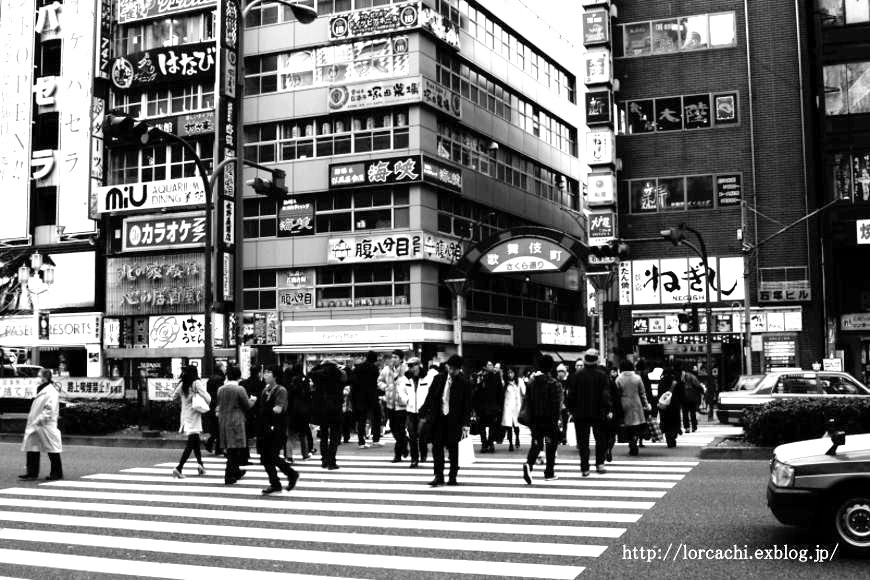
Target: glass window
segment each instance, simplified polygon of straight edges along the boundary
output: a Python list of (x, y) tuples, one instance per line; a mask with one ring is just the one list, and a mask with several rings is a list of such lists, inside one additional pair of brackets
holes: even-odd
[(653, 132), (655, 127), (654, 120), (653, 100), (645, 100), (643, 101), (632, 101), (628, 103), (628, 116), (629, 134)]
[(845, 65), (833, 65), (829, 66), (825, 66), (823, 71), (826, 115), (843, 115), (848, 114), (848, 85), (847, 70)]
[(657, 205), (656, 184), (655, 180), (650, 179), (648, 180), (639, 180), (631, 181), (629, 185), (631, 209), (632, 213), (636, 213), (653, 212), (657, 210)]
[(855, 384), (845, 378), (838, 375), (820, 375), (819, 379), (822, 389), (826, 394), (833, 395), (849, 395), (864, 394), (864, 392)]
[(702, 94), (704, 95), (687, 96), (683, 98), (684, 121), (686, 129), (708, 128), (711, 126), (710, 111), (710, 94)]
[(682, 45), (681, 50), (688, 50), (705, 49), (709, 47), (709, 42), (708, 19), (707, 15), (700, 15), (696, 16), (685, 17), (680, 19), (680, 27)]
[(650, 22), (642, 22), (638, 23), (626, 24), (624, 28), (624, 38), (625, 48), (624, 52), (625, 56), (639, 56), (651, 54), (651, 41)]
[(725, 46), (732, 46), (736, 44), (735, 17), (734, 11), (729, 13), (713, 14), (709, 15), (710, 43), (710, 47)]
[(674, 97), (670, 98), (655, 99), (656, 127), (658, 131), (673, 131), (682, 129), (682, 102), (680, 97)]
[(668, 20), (654, 21), (652, 24), (652, 52), (658, 54), (676, 52), (680, 47), (679, 23), (677, 19), (670, 19)]
[(845, 24), (844, 4), (842, 0), (816, 0), (817, 10), (822, 17), (822, 26), (830, 27), (833, 26), (841, 26)]
[(713, 208), (713, 181), (712, 176), (706, 176), (693, 176), (687, 177), (686, 191), (687, 195), (687, 209)]
[(658, 207), (662, 210), (685, 210), (685, 199), (684, 180), (681, 176), (676, 178), (663, 178), (658, 180), (656, 192), (658, 200)]
[(870, 21), (870, 2), (867, 0), (845, 0), (845, 18), (846, 24), (865, 23)]
[(870, 112), (870, 62), (856, 62), (847, 65), (848, 76), (848, 112), (851, 114), (857, 114)]

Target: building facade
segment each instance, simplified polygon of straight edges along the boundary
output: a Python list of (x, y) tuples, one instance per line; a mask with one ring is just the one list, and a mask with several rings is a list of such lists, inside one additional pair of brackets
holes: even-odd
[(813, 96), (818, 104), (810, 110), (818, 146), (814, 162), (820, 169), (816, 175), (814, 200), (819, 209), (834, 202), (833, 207), (823, 213), (816, 233), (822, 241), (823, 305), (825, 309), (827, 354), (843, 360), (846, 370), (866, 383), (870, 378), (870, 277), (862, 266), (870, 255), (870, 139), (870, 94), (868, 90), (870, 75), (870, 3), (866, 0), (814, 0), (803, 4), (803, 17), (810, 25), (810, 44), (813, 68), (810, 78)]
[[(816, 205), (809, 192), (814, 174), (808, 165), (810, 128), (805, 114), (806, 22), (797, 6), (774, 9), (772, 2), (729, 0), (686, 0), (677, 2), (585, 2), (588, 11), (603, 9), (610, 18), (611, 48), (587, 52), (587, 74), (601, 72), (593, 59), (612, 58), (616, 171), (620, 238), (644, 240), (631, 244), (632, 258), (619, 263), (610, 298), (619, 304), (619, 348), (654, 361), (678, 360), (725, 385), (741, 373), (762, 372), (775, 367), (807, 367), (824, 356), (818, 243), (811, 225), (804, 221), (771, 238), (780, 228), (802, 219)], [(683, 223), (701, 233), (706, 246), (709, 271), (688, 247), (669, 244), (660, 234)], [(712, 326), (712, 369), (706, 368), (707, 324)], [(747, 342), (743, 324), (747, 293), (750, 313), (751, 337)], [(746, 367), (742, 342), (751, 351), (752, 369)], [(704, 313), (707, 297), (712, 305), (712, 321)], [(700, 241), (689, 232), (686, 239), (697, 246)]]
[[(554, 34), (529, 26), (527, 17), (505, 21), (503, 3), (457, 0), (390, 2), (318, 0), (312, 3), (321, 16), (312, 24), (301, 26), (280, 5), (264, 6), (248, 16), (245, 43), (245, 158), (285, 170), (291, 196), (279, 203), (246, 190), (243, 205), (243, 338), (261, 362), (279, 360), (309, 365), (326, 356), (347, 360), (364, 351), (412, 350), (426, 360), (456, 351), (451, 295), (443, 280), (468, 246), (508, 227), (533, 224), (576, 230), (572, 216), (561, 208), (579, 210), (581, 161), (578, 156), (577, 89), (573, 65), (552, 60)], [(475, 361), (493, 357), (520, 364), (531, 364), (543, 330), (552, 351), (577, 349), (587, 342), (577, 275), (527, 276), (523, 273), (478, 277), (472, 282), (462, 319), (466, 355)], [(255, 169), (245, 169), (246, 180), (259, 175)]]

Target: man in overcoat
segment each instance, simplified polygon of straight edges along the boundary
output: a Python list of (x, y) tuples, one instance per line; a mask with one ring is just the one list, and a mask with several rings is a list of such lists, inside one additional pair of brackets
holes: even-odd
[(240, 464), (246, 460), (247, 442), (246, 425), (246, 412), (252, 407), (252, 402), (245, 389), (238, 383), (242, 373), (237, 366), (232, 366), (227, 369), (226, 376), (226, 382), (218, 388), (216, 411), (219, 422), (219, 436), (226, 455), (226, 462), (224, 479), (226, 485), (232, 485), (247, 473), (240, 469)]
[(450, 464), (448, 485), (457, 485), (458, 466), (458, 445), (460, 440), (468, 436), (472, 409), (471, 400), (471, 385), (462, 373), (463, 359), (454, 353), (447, 361), (447, 374), (440, 374), (434, 379), (420, 412), (420, 417), (425, 417), (431, 426), (434, 464), (434, 478), (430, 483), (431, 488), (444, 485), (444, 449), (447, 448)]
[(595, 439), (595, 458), (596, 470), (600, 475), (606, 472), (604, 465), (608, 446), (607, 442), (606, 421), (613, 420), (613, 412), (609, 386), (609, 380), (603, 369), (599, 366), (600, 356), (596, 349), (588, 349), (584, 355), (582, 368), (578, 369), (569, 380), (566, 406), (570, 411), (574, 419), (578, 449), (581, 461), (581, 470), (583, 478), (589, 476), (590, 442), (590, 428)]
[(352, 405), (357, 427), (358, 444), (360, 448), (366, 448), (366, 424), (370, 417), (371, 423), (372, 439), (374, 444), (380, 445), (381, 425), (381, 418), (378, 385), (378, 377), (380, 372), (377, 366), (378, 354), (370, 350), (366, 355), (366, 360), (355, 366), (351, 380), (351, 391)]
[(331, 470), (338, 469), (336, 459), (337, 449), (341, 436), (341, 429), (343, 394), (343, 388), (346, 381), (346, 374), (333, 360), (327, 360), (311, 369), (310, 375), (314, 388), (314, 394), (312, 408), (313, 416), (320, 427), (320, 448), (322, 467)]
[(18, 477), (23, 480), (34, 480), (38, 478), (40, 463), (40, 452), (47, 452), (50, 461), (51, 469), (47, 480), (56, 480), (63, 479), (63, 474), (61, 458), (62, 447), (61, 434), (58, 428), (59, 408), (59, 392), (52, 379), (52, 372), (46, 368), (39, 372), (40, 383), (37, 388), (36, 396), (32, 402), (26, 425), (21, 451), (26, 452), (26, 473)]

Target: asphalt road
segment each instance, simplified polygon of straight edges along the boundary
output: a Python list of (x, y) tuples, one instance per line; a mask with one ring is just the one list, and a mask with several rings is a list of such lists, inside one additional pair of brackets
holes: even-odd
[(185, 480), (174, 480), (168, 475), (180, 452), (174, 449), (136, 449), (70, 446), (63, 452), (66, 480), (57, 484), (19, 483), (24, 458), (16, 444), (0, 444), (0, 576), (19, 578), (234, 578), (334, 577), (442, 580), (458, 578), (757, 578), (768, 576), (799, 578), (866, 578), (868, 562), (841, 558), (821, 565), (784, 559), (766, 561), (696, 560), (641, 561), (638, 548), (730, 548), (813, 548), (825, 540), (777, 523), (764, 504), (767, 464), (763, 461), (697, 461), (703, 437), (674, 450), (647, 446), (637, 460), (618, 447), (611, 474), (580, 478), (574, 452), (561, 447), (558, 482), (543, 482), (538, 471), (534, 486), (525, 486), (519, 478), (523, 452), (479, 456), (474, 466), (460, 472), (461, 487), (430, 490), (431, 464), (418, 471), (389, 463), (389, 448), (358, 450), (355, 445), (339, 448), (339, 472), (320, 471), (319, 462), (302, 462), (300, 484), (296, 491), (265, 499), (258, 491), (266, 483), (258, 465), (236, 487), (223, 487), (220, 459), (205, 454), (210, 473), (199, 478), (192, 469)]

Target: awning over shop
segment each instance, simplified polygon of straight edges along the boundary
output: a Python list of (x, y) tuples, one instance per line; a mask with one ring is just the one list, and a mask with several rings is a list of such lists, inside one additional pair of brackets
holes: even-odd
[(585, 350), (571, 351), (539, 351), (543, 355), (550, 355), (556, 362), (563, 361), (572, 363), (583, 357)]
[(370, 350), (379, 351), (389, 351), (398, 349), (405, 351), (411, 350), (413, 346), (411, 343), (400, 343), (369, 343), (347, 344), (338, 344), (330, 345), (316, 344), (281, 346), (277, 346), (273, 347), (273, 352), (278, 353), (328, 353), (366, 352)]

